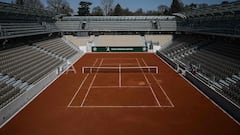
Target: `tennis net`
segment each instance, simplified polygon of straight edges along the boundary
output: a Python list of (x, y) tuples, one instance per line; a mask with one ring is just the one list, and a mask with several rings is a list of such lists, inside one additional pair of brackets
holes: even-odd
[(82, 73), (158, 73), (158, 67), (156, 66), (148, 66), (144, 67), (82, 67)]

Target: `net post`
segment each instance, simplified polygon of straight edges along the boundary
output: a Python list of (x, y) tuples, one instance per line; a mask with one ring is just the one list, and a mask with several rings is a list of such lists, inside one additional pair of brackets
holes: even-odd
[(156, 74), (158, 74), (159, 73), (158, 66), (156, 68)]

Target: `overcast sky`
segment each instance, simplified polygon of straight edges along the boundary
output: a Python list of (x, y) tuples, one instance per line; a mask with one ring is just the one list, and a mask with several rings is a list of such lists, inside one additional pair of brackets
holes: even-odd
[[(115, 1), (114, 4), (115, 6), (118, 2), (122, 7), (123, 8), (128, 8), (132, 11), (134, 11), (140, 8), (141, 8), (146, 11), (147, 10), (156, 10), (159, 5), (165, 5), (170, 6), (172, 1), (173, 0), (113, 0)], [(183, 0), (181, 1), (185, 4), (196, 3), (200, 4), (198, 3), (216, 4), (220, 4), (220, 3), (225, 0)], [(79, 3), (81, 0), (67, 0), (72, 8), (76, 13), (79, 6)], [(98, 5), (100, 5), (100, 0), (83, 0), (84, 1), (88, 1), (93, 3), (94, 4), (90, 7), (92, 8)], [(0, 0), (0, 1), (5, 2), (9, 2), (14, 1), (16, 0)], [(47, 0), (40, 0), (46, 5)], [(235, 1), (233, 0), (226, 0), (229, 1)]]

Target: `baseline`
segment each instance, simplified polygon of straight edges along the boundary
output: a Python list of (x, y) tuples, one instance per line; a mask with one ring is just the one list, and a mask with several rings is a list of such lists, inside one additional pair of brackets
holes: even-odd
[(150, 88), (150, 86), (120, 86), (122, 87), (116, 86), (93, 86), (90, 88)]

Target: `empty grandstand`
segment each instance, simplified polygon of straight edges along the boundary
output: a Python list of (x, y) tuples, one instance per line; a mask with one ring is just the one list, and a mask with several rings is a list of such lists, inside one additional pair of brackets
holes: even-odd
[(0, 65), (1, 95), (0, 101), (1, 113), (1, 118), (10, 117), (18, 109), (28, 102), (33, 97), (44, 88), (47, 84), (53, 80), (65, 70), (70, 63), (75, 61), (79, 56), (80, 52), (73, 47), (71, 47), (60, 38), (56, 38), (54, 39), (46, 40), (38, 42), (37, 41), (32, 44), (25, 44), (24, 46), (18, 47), (11, 49), (0, 51)]
[(0, 52), (0, 83), (1, 87), (0, 92), (0, 104), (1, 124), (2, 124), (27, 103), (47, 86), (51, 82), (59, 76), (65, 69), (79, 58), (81, 54), (80, 50), (74, 46), (69, 44), (63, 39), (59, 38), (56, 33), (59, 31), (54, 22), (54, 13), (45, 10), (4, 3), (0, 2), (0, 7), (1, 17), (0, 24), (0, 39), (2, 44)]
[(176, 31), (176, 24), (175, 17), (173, 16), (119, 16), (107, 16), (103, 17), (95, 16), (84, 16), (82, 17), (66, 17), (56, 22), (57, 27), (62, 31), (66, 32), (73, 31), (97, 31), (95, 32), (104, 31), (133, 31), (133, 32), (138, 31)]
[(239, 13), (240, 15), (239, 1), (235, 1), (237, 2), (230, 2), (225, 4), (215, 5), (210, 6), (202, 8), (185, 11), (182, 14), (187, 18), (183, 21), (180, 21), (178, 25), (180, 26), (179, 28), (180, 32), (182, 28), (183, 31), (190, 31), (196, 33), (208, 34), (209, 35), (211, 33), (215, 35), (226, 35), (224, 36), (230, 35), (239, 36)]
[(165, 48), (162, 52), (163, 53), (177, 63), (182, 67), (188, 70), (207, 84), (214, 89), (227, 96), (231, 100), (237, 104), (240, 105), (239, 81), (240, 65), (239, 57), (237, 54), (239, 51), (239, 46), (236, 44), (238, 41), (231, 43), (217, 42), (221, 39), (211, 39), (207, 40), (202, 37), (194, 37), (184, 36), (186, 37), (181, 37), (175, 40), (172, 45)]
[[(229, 133), (234, 135), (239, 133), (240, 111), (240, 38), (240, 1), (185, 10), (166, 16), (70, 16), (60, 15), (47, 10), (0, 2), (0, 133), (13, 134), (34, 134), (36, 129), (36, 134), (96, 134), (96, 130), (101, 134), (159, 134), (159, 130), (167, 134), (192, 134), (196, 133), (203, 134), (224, 134)], [(123, 128), (123, 132), (115, 132), (118, 127)], [(133, 131), (136, 126), (139, 131)], [(112, 124), (112, 120), (118, 123)], [(60, 130), (55, 130), (56, 126)], [(104, 131), (109, 128), (109, 132)]]

